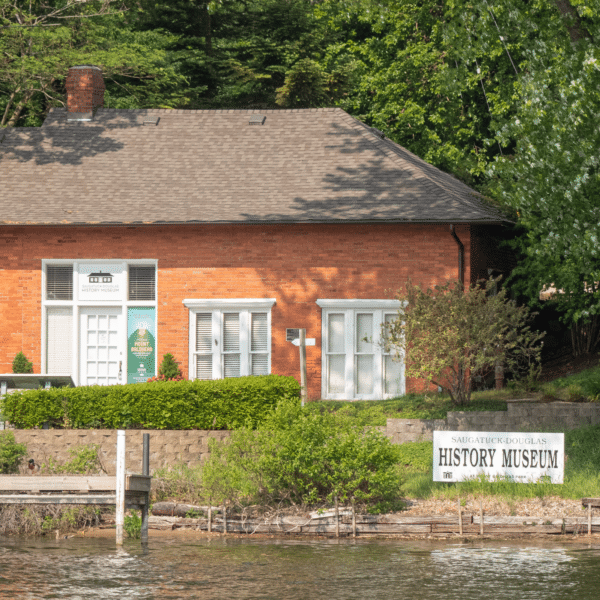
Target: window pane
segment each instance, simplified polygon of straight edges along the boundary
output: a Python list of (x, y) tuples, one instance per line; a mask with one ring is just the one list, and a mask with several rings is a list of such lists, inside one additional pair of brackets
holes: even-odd
[(384, 367), (385, 371), (384, 378), (384, 390), (386, 394), (400, 395), (401, 391), (400, 382), (401, 384), (401, 375), (402, 363), (397, 361), (393, 360), (392, 356), (389, 355), (384, 357)]
[(268, 328), (267, 313), (251, 313), (251, 351), (268, 351)]
[(72, 265), (48, 265), (46, 273), (46, 298), (49, 300), (73, 300), (73, 269)]
[(373, 361), (374, 357), (371, 355), (358, 355), (356, 358), (356, 394), (373, 394)]
[(223, 318), (223, 352), (236, 352), (240, 350), (239, 343), (240, 337), (239, 314), (237, 313), (224, 313)]
[(233, 377), (240, 377), (240, 354), (223, 354), (224, 362), (224, 378)]
[(328, 393), (335, 394), (345, 393), (345, 355), (328, 355)]
[(212, 355), (197, 355), (196, 372), (196, 378), (203, 380), (208, 380), (212, 379)]
[[(386, 314), (384, 318), (385, 325), (384, 328), (384, 333), (385, 343), (389, 338), (389, 334), (390, 328), (393, 322), (395, 322), (398, 317), (398, 314)], [(386, 342), (386, 344), (384, 347), (384, 353), (389, 353), (390, 349)]]
[(356, 352), (362, 353), (367, 352), (373, 352), (372, 343), (369, 341), (364, 341), (364, 338), (371, 339), (373, 335), (373, 314), (356, 314)]
[(155, 300), (155, 273), (156, 271), (154, 266), (129, 266), (129, 300), (135, 301), (138, 300)]
[(268, 354), (251, 354), (252, 364), (252, 375), (268, 375)]
[(212, 353), (212, 313), (198, 313), (196, 317), (196, 351), (204, 353)]
[(334, 352), (339, 353), (345, 351), (344, 336), (344, 314), (328, 314), (328, 352)]
[(71, 374), (72, 368), (72, 353), (73, 337), (72, 339), (73, 326), (72, 309), (64, 307), (47, 307), (47, 367), (46, 372), (50, 374)]

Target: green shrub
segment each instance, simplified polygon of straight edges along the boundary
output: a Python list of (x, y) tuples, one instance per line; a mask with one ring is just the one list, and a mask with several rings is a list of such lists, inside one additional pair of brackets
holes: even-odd
[(331, 501), (336, 495), (342, 502), (352, 498), (377, 510), (385, 510), (398, 504), (400, 481), (398, 466), (398, 448), (377, 430), (357, 426), (345, 416), (328, 413), (321, 414), (303, 410), (297, 404), (281, 403), (257, 430), (243, 429), (234, 432), (229, 440), (212, 443), (210, 459), (203, 465), (202, 484), (207, 496), (219, 502), (277, 505), (287, 503), (313, 505)]
[(50, 457), (42, 467), (44, 474), (93, 474), (105, 472), (103, 468), (98, 454), (100, 446), (95, 444), (89, 444), (68, 449), (72, 459), (62, 464), (59, 463)]
[(25, 445), (16, 442), (13, 433), (9, 431), (6, 431), (0, 434), (0, 474), (11, 474), (18, 473), (20, 464), (27, 453), (27, 449)]
[(79, 428), (209, 429), (232, 429), (244, 426), (256, 427), (281, 400), (299, 398), (300, 386), (294, 378), (274, 375), (234, 378), (210, 381), (191, 381), (157, 382), (111, 386), (94, 386), (71, 388), (59, 388), (18, 392), (4, 397), (2, 410), (5, 418), (19, 428), (39, 427), (45, 422), (50, 422), (53, 426)]
[(155, 381), (180, 381), (184, 379), (183, 375), (178, 364), (171, 353), (164, 354), (164, 356), (158, 371), (158, 376), (154, 377), (148, 379), (148, 382)]
[(128, 537), (135, 539), (140, 539), (141, 535), (141, 528), (142, 522), (141, 518), (137, 512), (132, 513), (124, 517), (124, 529)]
[(19, 374), (26, 373), (33, 373), (33, 363), (27, 360), (27, 359), (23, 352), (19, 352), (15, 357), (13, 361), (12, 366), (13, 373)]

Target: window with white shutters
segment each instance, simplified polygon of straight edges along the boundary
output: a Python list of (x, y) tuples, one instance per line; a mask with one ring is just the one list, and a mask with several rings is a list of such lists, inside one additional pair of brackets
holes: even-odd
[(73, 300), (73, 267), (70, 263), (69, 265), (47, 265), (46, 270), (46, 300)]
[(240, 317), (239, 313), (223, 313), (223, 333), (222, 337), (223, 341), (222, 347), (223, 359), (223, 376), (227, 378), (240, 376)]
[(155, 301), (156, 270), (154, 266), (137, 266), (129, 265), (128, 299), (131, 301)]
[(212, 366), (213, 358), (212, 354), (213, 350), (212, 345), (212, 313), (196, 313), (196, 343), (195, 347), (196, 367), (196, 379), (208, 380), (212, 379)]
[(396, 307), (397, 301), (383, 300), (318, 300), (317, 304), (323, 308), (322, 319), (322, 343), (323, 359), (322, 390), (323, 398), (336, 399), (378, 399), (397, 396), (404, 394), (404, 376), (403, 363), (396, 360), (382, 342), (382, 325), (397, 317), (397, 313), (393, 313), (386, 311)]
[(268, 313), (251, 313), (251, 340), (250, 344), (251, 362), (251, 375), (264, 375), (269, 373), (269, 356), (268, 351), (269, 347), (268, 328)]
[(46, 345), (47, 361), (47, 373), (52, 374), (72, 374), (73, 322), (73, 309), (70, 307), (55, 307), (53, 306), (46, 309), (47, 329)]
[[(185, 300), (184, 304), (190, 309), (190, 366), (190, 377), (197, 379), (215, 379), (253, 375), (265, 375), (270, 373), (270, 352), (271, 346), (270, 323), (270, 308), (275, 302), (271, 299), (234, 301), (222, 300)], [(220, 301), (223, 306), (218, 307)], [(252, 310), (256, 306), (259, 310)]]

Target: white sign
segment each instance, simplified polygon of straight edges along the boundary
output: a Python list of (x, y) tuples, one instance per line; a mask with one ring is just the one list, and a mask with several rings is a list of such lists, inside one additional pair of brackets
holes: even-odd
[(454, 431), (433, 431), (433, 481), (457, 482), (478, 477), (483, 474), (491, 480), (505, 478), (510, 478), (518, 482), (534, 482), (549, 476), (551, 483), (563, 483), (564, 465), (564, 433), (514, 433)]
[[(305, 345), (308, 346), (315, 346), (315, 338), (305, 338)], [(295, 338), (297, 339), (292, 340), (292, 344), (296, 346), (300, 346), (300, 342), (299, 338)]]
[(124, 295), (124, 291), (126, 284), (126, 271), (122, 263), (80, 263), (78, 266), (78, 290), (79, 300), (96, 300), (101, 301), (122, 300)]

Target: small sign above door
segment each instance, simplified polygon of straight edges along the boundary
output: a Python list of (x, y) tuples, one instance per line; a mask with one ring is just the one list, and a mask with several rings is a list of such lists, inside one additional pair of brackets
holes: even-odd
[(78, 290), (79, 300), (115, 301), (123, 299), (126, 283), (126, 271), (122, 263), (80, 263), (78, 266)]

